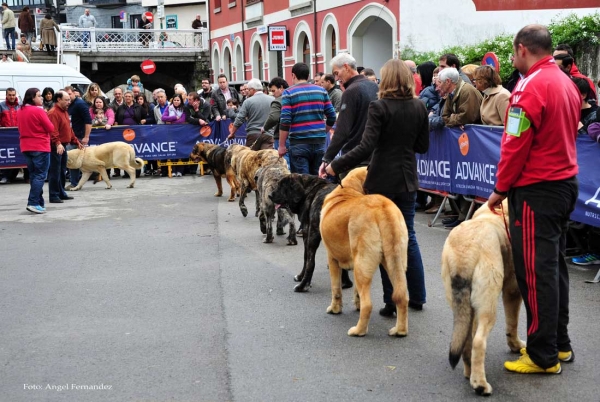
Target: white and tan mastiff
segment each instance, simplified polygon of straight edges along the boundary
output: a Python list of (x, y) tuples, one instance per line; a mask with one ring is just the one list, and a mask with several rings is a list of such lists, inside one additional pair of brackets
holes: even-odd
[(107, 185), (107, 189), (112, 188), (107, 170), (114, 167), (119, 168), (127, 172), (130, 177), (130, 182), (127, 188), (133, 188), (136, 178), (136, 169), (142, 169), (144, 162), (141, 158), (136, 158), (134, 148), (127, 143), (117, 141), (86, 148), (82, 150), (77, 149), (69, 150), (68, 155), (67, 167), (70, 169), (80, 169), (82, 172), (82, 176), (77, 186), (72, 188), (71, 191), (76, 191), (82, 188), (93, 172), (98, 172)]

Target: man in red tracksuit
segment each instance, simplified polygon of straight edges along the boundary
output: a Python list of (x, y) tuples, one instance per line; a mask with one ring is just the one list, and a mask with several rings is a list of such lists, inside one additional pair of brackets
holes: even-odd
[(551, 35), (545, 26), (529, 25), (520, 30), (514, 40), (514, 66), (524, 75), (512, 92), (501, 145), (501, 157), (498, 165), (496, 186), (488, 201), (489, 208), (494, 209), (508, 194), (511, 238), (516, 275), (527, 313), (527, 348), (521, 351), (522, 355), (518, 360), (504, 363), (507, 370), (520, 373), (561, 373), (560, 361), (573, 361), (574, 357), (567, 328), (569, 319), (569, 280), (565, 259), (566, 225), (578, 195), (576, 141), (581, 101), (577, 88), (553, 61)]

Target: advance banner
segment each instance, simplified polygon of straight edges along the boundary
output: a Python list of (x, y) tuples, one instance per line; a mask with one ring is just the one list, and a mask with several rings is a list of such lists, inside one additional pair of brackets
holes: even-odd
[[(91, 133), (89, 145), (93, 146), (116, 141), (122, 141), (128, 143), (135, 149), (136, 155), (144, 160), (179, 159), (188, 158), (196, 142), (208, 142), (226, 147), (234, 143), (245, 145), (246, 139), (245, 124), (236, 131), (236, 138), (228, 141), (230, 119), (218, 122), (214, 121), (204, 127), (186, 124), (176, 125), (154, 125), (114, 126), (109, 130), (102, 128), (94, 128)], [(21, 167), (26, 166), (26, 160), (20, 151), (19, 134), (17, 128), (0, 129), (0, 168)]]
[[(496, 179), (496, 170), (500, 155), (500, 143), (503, 131), (502, 127), (467, 125), (464, 130), (445, 128), (430, 133), (430, 148), (426, 154), (416, 154), (420, 186), (424, 189), (470, 196), (477, 196), (486, 199), (493, 190)], [(576, 143), (578, 155), (579, 173), (579, 195), (575, 210), (571, 215), (572, 220), (600, 227), (600, 176), (597, 172), (597, 162), (600, 158), (600, 145), (586, 136), (579, 136)]]

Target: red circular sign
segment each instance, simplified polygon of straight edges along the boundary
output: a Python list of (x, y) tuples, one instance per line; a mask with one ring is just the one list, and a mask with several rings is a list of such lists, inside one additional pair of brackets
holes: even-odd
[(153, 22), (153, 14), (150, 12), (145, 12), (144, 15), (146, 18), (148, 22)]
[(489, 52), (484, 55), (481, 65), (488, 65), (494, 67), (497, 72), (501, 71), (500, 70), (500, 63), (495, 53), (493, 52)]
[(141, 70), (146, 74), (151, 74), (155, 72), (156, 70), (156, 66), (154, 62), (150, 60), (144, 60), (141, 64)]

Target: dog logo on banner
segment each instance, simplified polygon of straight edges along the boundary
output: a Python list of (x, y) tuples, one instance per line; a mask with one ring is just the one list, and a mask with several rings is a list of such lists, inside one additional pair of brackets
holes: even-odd
[(466, 132), (463, 132), (460, 136), (458, 140), (459, 149), (462, 155), (465, 156), (468, 154), (469, 150), (469, 140), (468, 136)]

